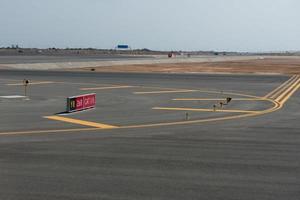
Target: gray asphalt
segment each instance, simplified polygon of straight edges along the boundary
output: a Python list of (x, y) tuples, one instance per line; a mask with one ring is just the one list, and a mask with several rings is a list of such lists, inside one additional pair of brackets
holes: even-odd
[[(0, 135), (0, 199), (250, 199), (300, 199), (300, 156), (299, 92), (297, 92), (281, 110), (267, 115), (233, 120), (197, 124), (125, 129), (85, 131), (60, 133), (41, 133), (17, 135)], [(62, 72), (17, 71), (1, 70), (0, 75), (0, 96), (18, 94), (23, 94), (23, 86), (9, 86), (5, 84), (20, 82), (25, 78), (35, 81), (53, 81), (53, 84), (29, 86), (30, 101), (0, 99), (0, 133), (15, 131), (84, 128), (83, 126), (48, 120), (41, 117), (65, 111), (65, 97), (83, 93), (77, 88), (88, 87), (98, 87), (105, 84), (139, 86), (143, 87), (109, 90), (83, 91), (97, 93), (97, 108), (93, 110), (74, 114), (67, 117), (121, 126), (183, 120), (185, 112), (155, 111), (150, 108), (154, 106), (191, 107), (212, 107), (211, 103), (191, 102), (172, 102), (172, 98), (202, 97), (223, 98), (227, 96), (224, 92), (235, 92), (263, 96), (277, 87), (289, 77), (283, 76), (224, 75), (131, 74)], [(214, 94), (197, 92), (191, 93), (143, 95), (132, 94), (137, 91), (154, 91), (159, 89), (146, 87), (158, 87), (208, 90), (221, 92)], [(237, 103), (228, 105), (228, 109), (264, 109), (271, 105), (261, 102)], [(225, 116), (225, 114), (190, 112), (191, 120)]]
[(68, 55), (70, 56), (62, 55), (63, 56), (55, 55), (38, 55), (40, 56), (34, 55), (33, 56), (27, 55), (18, 56), (8, 55), (0, 55), (0, 64), (22, 64), (43, 63), (50, 63), (71, 62), (86, 62), (105, 61), (109, 61), (130, 60), (137, 60), (153, 58), (150, 56), (141, 56), (119, 55), (110, 55), (104, 54), (102, 55)]

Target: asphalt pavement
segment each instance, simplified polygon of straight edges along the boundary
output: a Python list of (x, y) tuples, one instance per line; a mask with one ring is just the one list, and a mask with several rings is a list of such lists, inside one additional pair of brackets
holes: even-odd
[(24, 64), (45, 63), (52, 63), (71, 62), (85, 62), (106, 61), (110, 61), (131, 60), (139, 60), (152, 58), (152, 56), (141, 56), (119, 55), (114, 55), (104, 54), (102, 55), (68, 55), (70, 56), (64, 55), (16, 55), (18, 56), (10, 55), (0, 55), (0, 64)]
[[(172, 74), (139, 74), (75, 72), (0, 70), (0, 199), (143, 199), (287, 199), (299, 199), (300, 195), (300, 128), (299, 91), (292, 94), (297, 82), (291, 82), (278, 91), (278, 96), (288, 96), (287, 101), (276, 107), (275, 99), (269, 101), (262, 98), (291, 78), (287, 76), (199, 74), (188, 75)], [(95, 109), (72, 114), (57, 115), (66, 110), (66, 97), (88, 93), (97, 93), (97, 104)], [(117, 128), (107, 129), (91, 127), (88, 122), (92, 122), (102, 125), (111, 125)], [(27, 98), (22, 83), (24, 79), (29, 79), (31, 84), (27, 88)], [(219, 102), (225, 102), (226, 97), (231, 97), (233, 101), (221, 108)], [(48, 119), (55, 115), (59, 120)]]

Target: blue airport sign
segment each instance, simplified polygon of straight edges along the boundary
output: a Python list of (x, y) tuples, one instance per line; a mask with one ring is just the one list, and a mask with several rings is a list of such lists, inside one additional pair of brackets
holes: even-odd
[(129, 47), (129, 45), (118, 45), (117, 48), (120, 49), (128, 49)]

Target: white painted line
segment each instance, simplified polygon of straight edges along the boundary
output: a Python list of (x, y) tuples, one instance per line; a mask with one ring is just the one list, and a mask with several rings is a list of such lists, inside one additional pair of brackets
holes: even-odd
[(16, 95), (11, 95), (7, 96), (0, 96), (0, 98), (11, 99), (24, 98), (26, 98), (26, 96)]
[[(41, 82), (29, 82), (29, 85), (37, 85), (48, 84), (52, 84), (56, 82), (48, 81), (43, 81)], [(25, 84), (22, 83), (14, 83), (10, 84), (5, 84), (8, 86), (21, 86)]]
[(133, 88), (138, 86), (110, 86), (108, 87), (101, 87), (87, 88), (80, 88), (80, 90), (103, 90), (114, 89), (118, 89)]
[(195, 92), (199, 90), (169, 90), (171, 91), (167, 90), (169, 91), (158, 91), (142, 92), (134, 92), (134, 94), (160, 94), (175, 93), (184, 93)]

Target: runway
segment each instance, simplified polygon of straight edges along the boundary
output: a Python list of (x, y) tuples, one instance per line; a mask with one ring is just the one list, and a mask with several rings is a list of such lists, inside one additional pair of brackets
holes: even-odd
[(51, 63), (72, 62), (86, 62), (107, 61), (111, 61), (132, 60), (140, 60), (152, 58), (152, 56), (140, 56), (118, 55), (108, 55), (105, 54), (101, 55), (50, 55), (21, 55), (23, 56), (18, 55), (14, 56), (15, 55), (1, 55), (0, 58), (0, 64), (34, 64), (39, 63), (37, 64), (46, 63)]
[[(184, 199), (299, 199), (300, 194), (299, 127), (299, 98), (300, 76), (244, 75), (200, 74), (189, 75), (179, 74), (146, 74), (40, 71), (0, 70), (0, 199)], [(77, 113), (58, 115), (65, 111), (67, 97), (86, 93), (97, 93), (97, 104), (95, 109)], [(30, 79), (26, 98), (22, 80)], [(228, 97), (233, 98), (229, 103), (225, 102)]]

